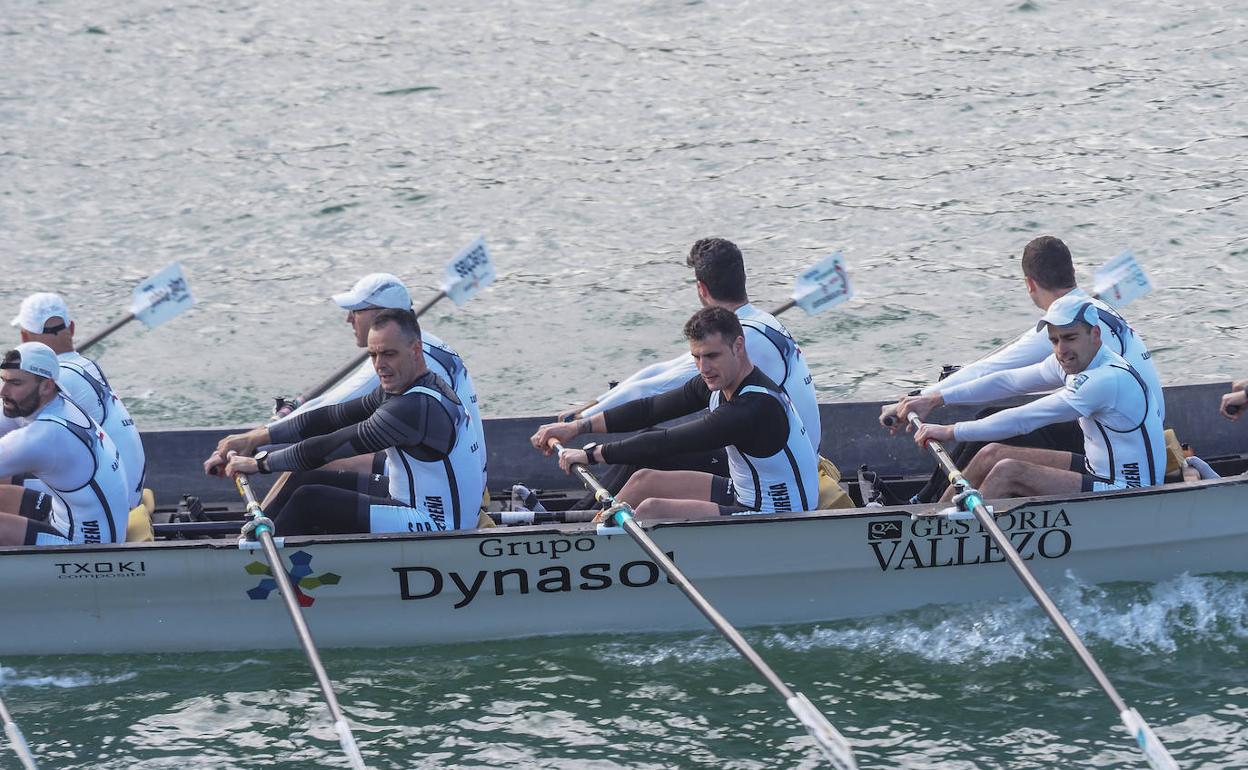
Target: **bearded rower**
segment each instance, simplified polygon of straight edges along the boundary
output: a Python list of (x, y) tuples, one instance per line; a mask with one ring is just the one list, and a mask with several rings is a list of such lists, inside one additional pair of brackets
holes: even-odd
[[(367, 474), (305, 474), (305, 482), (268, 509), (279, 535), (373, 532), (434, 531), (475, 528), (483, 487), (479, 453), (465, 408), (451, 387), (428, 368), (422, 351), (420, 327), (411, 310), (384, 309), (373, 317), (368, 337), (368, 352), (379, 378), (379, 388), (363, 397), (298, 414), (288, 420), (223, 440), (214, 454), (227, 457), (226, 474), (286, 471), (310, 471), (334, 460), (385, 451), (388, 471), (388, 498), (371, 492)], [(270, 444), (292, 444), (278, 450), (252, 453), (257, 447)], [(212, 459), (205, 466), (211, 473)]]
[[(65, 376), (54, 351), (40, 342), (26, 342), (7, 352), (0, 363), (0, 391), (5, 417), (27, 420), (26, 424), (0, 438), (0, 477), (33, 476), (49, 491), (45, 492), (12, 485), (0, 485), (0, 546), (83, 543), (110, 543), (124, 541), (128, 516), (128, 484), (120, 452), (105, 431), (59, 391), (58, 380)], [(52, 495), (61, 503), (52, 506)]]
[(675, 389), (617, 406), (573, 423), (557, 422), (541, 426), (531, 439), (534, 446), (549, 453), (552, 440), (563, 443), (580, 434), (633, 431), (704, 410), (710, 413), (674, 427), (644, 432), (622, 441), (563, 450), (558, 461), (566, 472), (574, 464), (618, 463), (641, 464), (647, 457), (726, 449), (730, 478), (699, 471), (639, 469), (615, 497), (633, 506), (639, 518), (686, 518), (812, 510), (818, 502), (818, 459), (793, 402), (749, 358), (741, 322), (733, 312), (721, 307), (707, 307), (695, 314), (683, 328), (699, 373)]
[[(980, 403), (1064, 385), (1060, 390), (1019, 407), (1003, 410), (982, 419), (948, 425), (922, 424), (914, 439), (922, 446), (928, 439), (991, 442), (1025, 433), (1053, 423), (1076, 419), (1083, 434), (1083, 453), (990, 443), (970, 462), (963, 475), (988, 498), (1013, 497), (1145, 487), (1163, 483), (1166, 464), (1161, 405), (1144, 377), (1125, 359), (1102, 342), (1100, 308), (1081, 297), (1068, 295), (1053, 302), (1037, 326), (1048, 335), (1053, 353), (1045, 360), (1027, 367), (1003, 371), (943, 390), (948, 403)], [(898, 408), (906, 415), (907, 399), (903, 399)], [(951, 487), (943, 497), (950, 500), (954, 492)]]
[(77, 352), (74, 343), (75, 324), (62, 297), (53, 293), (36, 293), (25, 298), (11, 324), (19, 327), (22, 342), (40, 342), (56, 352), (61, 374), (58, 385), (63, 394), (103, 428), (119, 449), (126, 471), (128, 492), (127, 503), (130, 508), (139, 505), (145, 479), (146, 459), (140, 434), (125, 405), (115, 393), (97, 363)]

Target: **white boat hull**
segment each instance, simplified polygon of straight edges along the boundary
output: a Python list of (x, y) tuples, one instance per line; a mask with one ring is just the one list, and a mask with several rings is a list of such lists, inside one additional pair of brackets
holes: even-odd
[[(306, 567), (296, 571), (312, 604), (304, 612), (321, 647), (410, 646), (542, 635), (702, 629), (707, 622), (625, 535), (600, 536), (583, 524), (456, 533), (288, 540), (282, 556)], [(964, 602), (1022, 594), (1023, 588), (975, 522), (910, 518), (908, 507), (747, 518), (657, 525), (651, 535), (731, 622), (743, 626), (819, 621), (884, 614), (935, 603)], [(0, 554), (0, 579), (6, 587), (0, 655), (294, 648), (296, 641), (279, 597), (263, 584), (263, 555), (221, 540), (6, 550)], [(1025, 500), (998, 512), (999, 521), (1043, 584), (1054, 585), (1068, 570), (1085, 582), (1156, 581), (1180, 574), (1248, 570), (1248, 478), (1237, 478), (1129, 492)]]

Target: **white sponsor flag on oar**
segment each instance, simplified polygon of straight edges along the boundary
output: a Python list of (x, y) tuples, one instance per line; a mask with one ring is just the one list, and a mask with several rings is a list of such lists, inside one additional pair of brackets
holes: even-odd
[(794, 302), (806, 312), (813, 315), (840, 304), (850, 299), (853, 294), (841, 251), (837, 251), (798, 276), (792, 296)]
[(1149, 279), (1131, 251), (1127, 250), (1094, 271), (1094, 294), (1102, 300), (1115, 307), (1121, 307), (1150, 292), (1153, 288)]
[(494, 266), (483, 236), (480, 236), (458, 253), (446, 266), (441, 288), (456, 305), (461, 305), (496, 278)]
[(134, 289), (131, 307), (131, 312), (149, 328), (153, 328), (173, 318), (189, 309), (194, 303), (187, 280), (182, 271), (180, 263), (174, 262), (142, 282)]

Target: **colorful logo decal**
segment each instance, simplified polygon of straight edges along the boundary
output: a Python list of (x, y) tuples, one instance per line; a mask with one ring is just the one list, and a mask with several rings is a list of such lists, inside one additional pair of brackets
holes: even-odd
[[(337, 585), (342, 577), (329, 571), (318, 576), (312, 576), (310, 564), (313, 555), (303, 551), (298, 551), (290, 555), (291, 568), (287, 573), (295, 592), (300, 607), (310, 607), (316, 600), (306, 594), (300, 589), (313, 590), (323, 585)], [(253, 600), (264, 600), (273, 592), (277, 590), (277, 584), (268, 565), (258, 561), (246, 565), (245, 570), (248, 574), (269, 576), (261, 579), (257, 586), (248, 590), (247, 595)]]

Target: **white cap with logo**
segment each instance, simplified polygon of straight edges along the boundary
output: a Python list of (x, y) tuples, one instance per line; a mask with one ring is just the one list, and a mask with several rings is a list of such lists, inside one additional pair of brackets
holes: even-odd
[(18, 315), (12, 319), (11, 324), (33, 333), (43, 333), (47, 319), (54, 317), (60, 317), (67, 326), (71, 320), (67, 306), (63, 298), (59, 294), (44, 292), (28, 295), (21, 303)]
[(1091, 326), (1098, 326), (1100, 319), (1098, 308), (1085, 297), (1074, 297), (1068, 294), (1054, 301), (1037, 324), (1036, 328), (1038, 332), (1046, 325), (1052, 325), (1058, 327), (1065, 327), (1081, 321)]
[(6, 356), (0, 368), (17, 369), (57, 382), (60, 370), (57, 355), (45, 344), (37, 342), (27, 342), (19, 345), (12, 351), (18, 353), (15, 361)]
[(400, 279), (389, 273), (374, 273), (365, 276), (358, 280), (349, 292), (333, 295), (333, 301), (345, 310), (360, 310), (370, 308), (387, 308), (410, 309), (412, 305), (410, 294)]

